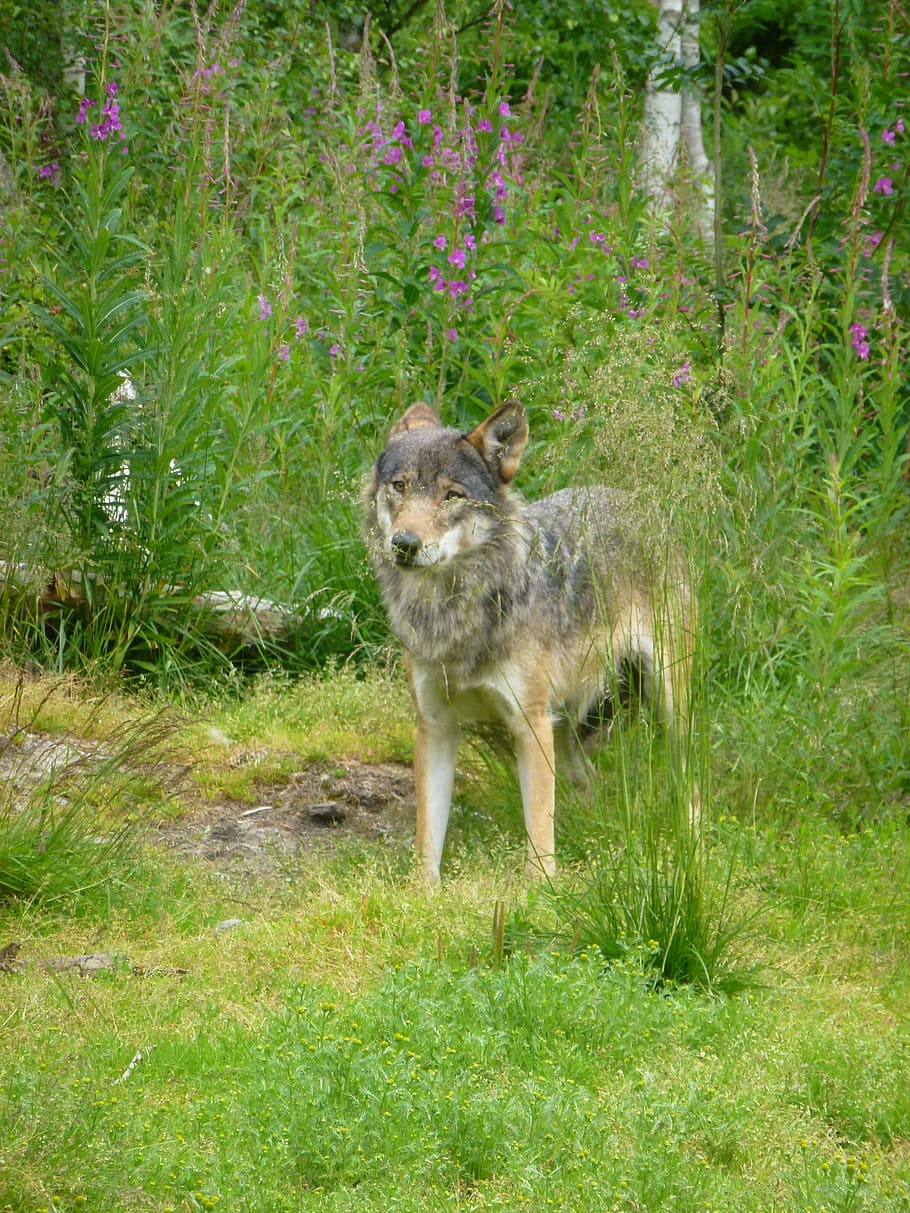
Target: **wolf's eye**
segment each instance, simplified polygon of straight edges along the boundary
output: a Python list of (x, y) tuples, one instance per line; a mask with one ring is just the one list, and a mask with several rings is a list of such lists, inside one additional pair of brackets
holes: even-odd
[(460, 489), (450, 488), (445, 494), (443, 500), (445, 502), (451, 502), (466, 499), (466, 493)]
[(397, 478), (391, 481), (391, 486), (394, 491), (398, 493), (404, 493), (406, 488), (406, 481), (402, 478)]

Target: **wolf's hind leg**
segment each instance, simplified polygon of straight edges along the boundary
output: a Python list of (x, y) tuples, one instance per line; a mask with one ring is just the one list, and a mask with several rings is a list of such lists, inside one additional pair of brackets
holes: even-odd
[(585, 748), (585, 739), (580, 735), (579, 728), (571, 720), (562, 719), (553, 727), (555, 761), (557, 772), (575, 786), (583, 789), (589, 787), (594, 777), (594, 769)]

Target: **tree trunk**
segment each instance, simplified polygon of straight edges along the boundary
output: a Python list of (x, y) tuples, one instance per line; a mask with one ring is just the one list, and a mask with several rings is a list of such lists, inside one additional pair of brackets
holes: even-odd
[[(682, 130), (687, 160), (699, 196), (696, 203), (696, 220), (703, 239), (709, 245), (713, 239), (715, 183), (711, 163), (705, 149), (702, 133), (701, 101), (697, 91), (690, 85), (685, 85), (682, 91)], [(681, 35), (681, 56), (685, 69), (694, 69), (700, 61), (699, 40), (699, 14), (700, 0), (686, 0), (684, 24)]]
[(712, 240), (714, 187), (712, 168), (703, 143), (700, 100), (695, 89), (687, 85), (676, 87), (659, 79), (669, 68), (692, 69), (699, 63), (699, 0), (657, 0), (660, 59), (654, 66), (648, 79), (643, 118), (642, 178), (652, 212), (658, 216), (665, 215), (677, 206), (681, 151), (699, 189), (695, 217), (700, 234), (708, 243)]
[(680, 91), (660, 81), (660, 76), (667, 67), (680, 64), (682, 51), (681, 29), (683, 24), (684, 0), (659, 0), (658, 43), (662, 58), (653, 67), (648, 79), (643, 118), (642, 175), (652, 210), (659, 215), (673, 209), (678, 171), (682, 123), (682, 99)]

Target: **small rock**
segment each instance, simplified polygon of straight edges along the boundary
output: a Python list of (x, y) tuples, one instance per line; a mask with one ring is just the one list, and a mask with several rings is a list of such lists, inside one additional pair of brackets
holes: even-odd
[(21, 949), (21, 944), (17, 942), (11, 942), (0, 948), (0, 972), (6, 972), (10, 973), (18, 971), (19, 966), (16, 961), (16, 958)]
[(219, 934), (235, 929), (243, 925), (243, 920), (239, 918), (231, 918), (233, 919), (224, 920), (215, 924), (213, 928), (214, 933)]
[(321, 825), (332, 825), (344, 822), (347, 816), (347, 808), (338, 801), (327, 801), (306, 806), (306, 812), (312, 822)]
[(110, 969), (114, 964), (114, 958), (110, 953), (102, 952), (72, 957), (51, 958), (43, 961), (43, 967), (49, 971), (60, 972), (71, 970), (76, 970), (82, 975)]

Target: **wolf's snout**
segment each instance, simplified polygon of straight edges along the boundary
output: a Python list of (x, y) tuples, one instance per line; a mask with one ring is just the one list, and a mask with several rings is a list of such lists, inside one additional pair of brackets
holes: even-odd
[(392, 553), (399, 564), (410, 565), (415, 564), (422, 545), (420, 537), (412, 531), (403, 530), (392, 534), (391, 543)]

